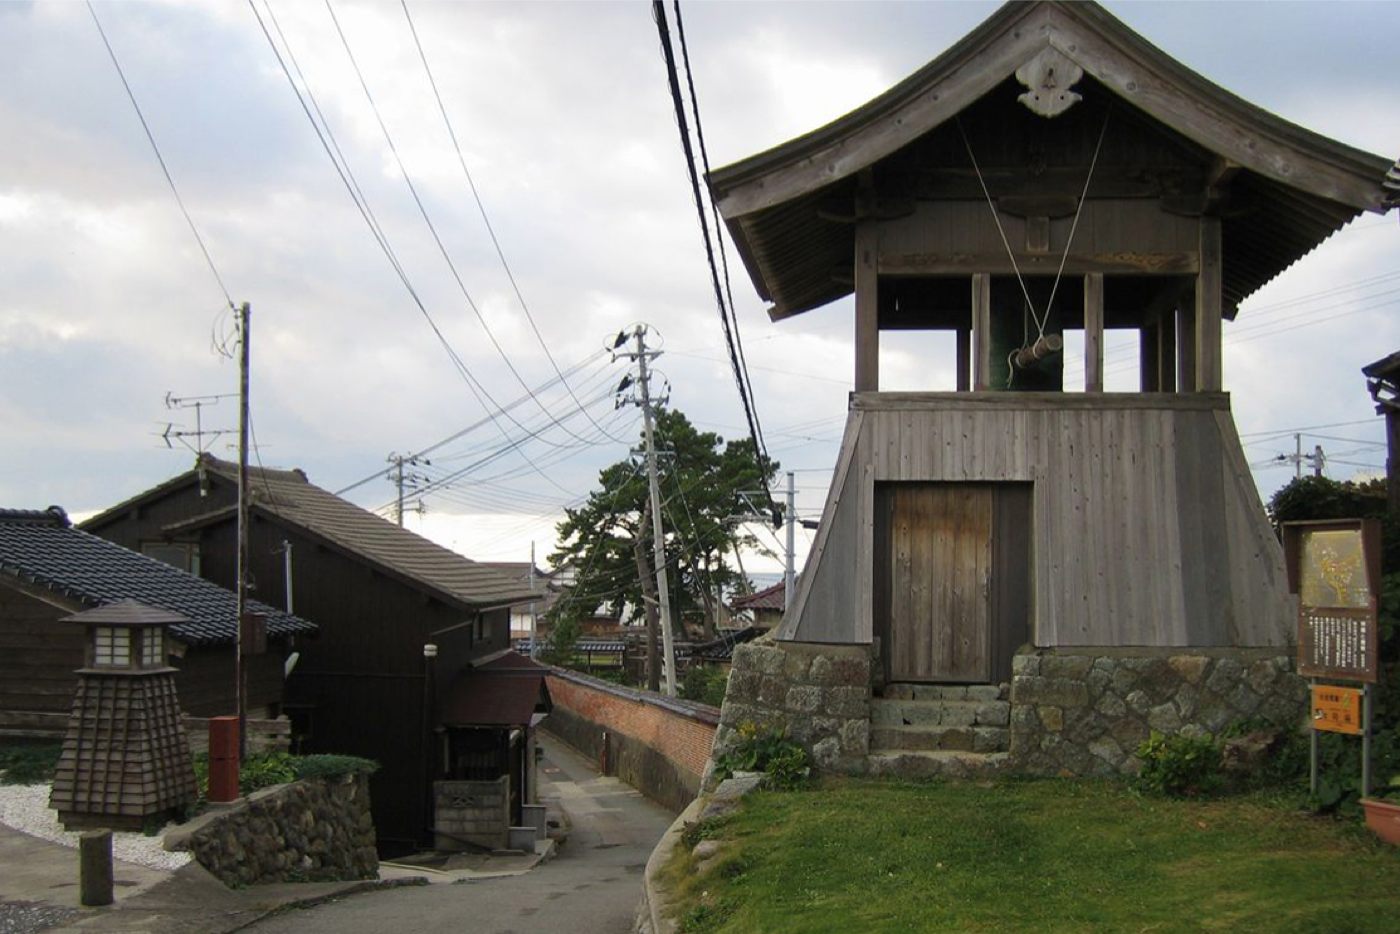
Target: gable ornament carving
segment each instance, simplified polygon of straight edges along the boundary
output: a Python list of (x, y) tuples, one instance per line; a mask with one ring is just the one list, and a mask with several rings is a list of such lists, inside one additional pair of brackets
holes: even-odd
[(1018, 100), (1036, 114), (1048, 118), (1059, 116), (1083, 98), (1071, 88), (1082, 79), (1084, 73), (1082, 68), (1055, 48), (1048, 46), (1016, 70), (1015, 78), (1029, 89), (1018, 96)]

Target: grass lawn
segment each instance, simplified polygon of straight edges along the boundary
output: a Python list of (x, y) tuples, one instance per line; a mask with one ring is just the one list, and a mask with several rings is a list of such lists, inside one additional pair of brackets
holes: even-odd
[(1360, 932), (1400, 930), (1400, 851), (1375, 842), (1358, 824), (1308, 817), (1275, 799), (1258, 795), (1203, 801), (1179, 801), (1140, 797), (1119, 783), (1061, 780), (928, 784), (833, 780), (812, 791), (758, 793), (705, 835), (724, 841), (722, 851), (698, 875), (688, 848), (682, 845), (666, 871), (671, 890), (679, 895), (683, 932), (916, 932), (954, 930), (1177, 931), (1198, 930)]

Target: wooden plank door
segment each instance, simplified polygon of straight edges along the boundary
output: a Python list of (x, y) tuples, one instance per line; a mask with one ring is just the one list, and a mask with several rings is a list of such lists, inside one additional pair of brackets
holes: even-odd
[(880, 503), (882, 534), (875, 547), (885, 552), (876, 558), (883, 593), (877, 603), (886, 640), (882, 648), (889, 682), (987, 682), (991, 681), (990, 597), (994, 487), (984, 484), (928, 483), (894, 483), (881, 486)]

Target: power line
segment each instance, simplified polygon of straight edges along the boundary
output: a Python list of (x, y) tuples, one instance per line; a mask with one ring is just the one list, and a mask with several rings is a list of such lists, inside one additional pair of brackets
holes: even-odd
[[(347, 162), (344, 167), (337, 161), (327, 140), (327, 135), (334, 136), (328, 123), (324, 133), (313, 116), (283, 57), (252, 0), (248, 0), (248, 4), (301, 106), (352, 199), (381, 249), (414, 303), (458, 372), (477, 401), (488, 414), (498, 431), (509, 441), (510, 437), (495, 415), (500, 406), (485, 388), (475, 378), (437, 325), (393, 251), (383, 230), (372, 220), (366, 202), (362, 203), (357, 193), (359, 184), (351, 184), (352, 173)], [(538, 468), (533, 468), (545, 480), (565, 493), (570, 493)], [(507, 413), (506, 417), (520, 428), (519, 422)], [(522, 460), (533, 465), (532, 461), (522, 453)], [(274, 16), (269, 5), (269, 15)], [(308, 97), (312, 93), (308, 85)], [(547, 444), (554, 443), (545, 438)]]
[[(736, 313), (724, 239), (717, 205), (711, 196), (709, 201), (720, 258), (729, 317), (733, 327), (734, 346), (738, 349), (738, 368), (750, 400), (754, 395)], [(711, 171), (690, 61), (679, 0), (673, 0), (673, 5), (691, 104), (691, 108), (695, 123), (696, 136), (700, 151), (704, 172), (707, 178)], [(753, 419), (761, 439), (762, 431), (755, 414)], [(757, 452), (763, 451), (756, 441)]]
[[(464, 299), (478, 321), (491, 344), (508, 369), (541, 410), (549, 415), (554, 425), (579, 441), (579, 436), (563, 425), (534, 395), (514, 364), (501, 345), (471, 295), (457, 267), (445, 245), (419, 193), (391, 135), (335, 12), (331, 0), (325, 0), (325, 5), (345, 52), (368, 103), (415, 204)], [(483, 385), (480, 389), (493, 404), (497, 404)]]
[[(411, 33), (441, 115), (460, 165), (491, 241), (513, 291), (538, 342), (550, 364), (576, 404), (582, 408), (581, 403), (561, 371), (541, 333), (508, 262), (470, 171), (467, 166), (454, 128), (447, 111), (412, 18), (406, 0), (400, 0)], [(614, 437), (603, 431), (613, 442), (628, 443), (623, 439)], [(601, 431), (601, 425), (589, 414), (589, 420)]]
[(115, 68), (173, 195), (229, 308), (234, 308), (234, 303), (228, 290), (197, 227), (180, 194), (148, 123), (142, 111), (132, 88), (102, 25), (91, 0), (87, 0), (87, 8)]
[[(743, 366), (738, 356), (731, 321), (732, 310), (726, 304), (704, 207), (704, 201), (689, 132), (684, 100), (680, 89), (677, 68), (662, 0), (653, 0), (653, 17), (657, 26), (678, 128), (700, 226), (716, 302), (720, 316), (727, 350), (757, 458), (764, 464), (768, 458)], [(764, 489), (776, 522), (778, 511), (770, 492)], [(698, 111), (691, 100), (698, 124)]]
[[(488, 414), (482, 418), (436, 442), (414, 452), (411, 456), (422, 457), (430, 454), (490, 423), (492, 415)], [(380, 478), (383, 470), (377, 468), (374, 472), (336, 491), (336, 495), (341, 495)], [(568, 372), (575, 372), (607, 353), (600, 349), (573, 366)], [(531, 397), (522, 395), (498, 410), (503, 413), (524, 404)], [(538, 387), (538, 391), (543, 391), (557, 381), (552, 379)]]

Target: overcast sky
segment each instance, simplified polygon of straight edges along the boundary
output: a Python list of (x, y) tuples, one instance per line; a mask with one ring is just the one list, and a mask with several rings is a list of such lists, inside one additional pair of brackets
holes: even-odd
[[(577, 405), (557, 384), (493, 422), (405, 289), (337, 175), (247, 3), (98, 3), (96, 9), (184, 201), (233, 300), (251, 302), (254, 424), (264, 465), (305, 468), (312, 481), (334, 491), (385, 469), (389, 452), (418, 451), (473, 424), (483, 424), (430, 456), (432, 477), (487, 459), (509, 439), (532, 438), (473, 470), (408, 521), (475, 559), (525, 560), (532, 540), (547, 555), (560, 508), (585, 496), (600, 466), (624, 457), (638, 430), (635, 408), (615, 409), (610, 391), (626, 370), (601, 351), (619, 329), (644, 320), (663, 339), (671, 402), (703, 428), (736, 438), (744, 420), (726, 362), (649, 4), (443, 4), (418, 1), (409, 6), (476, 187), (540, 335), (589, 414), (550, 424)], [(190, 467), (192, 452), (160, 440), (167, 424), (192, 432), (194, 410), (168, 408), (164, 399), (224, 395), (238, 387), (226, 303), (171, 193), (86, 6), (74, 2), (0, 3), (0, 507), (100, 510)], [(397, 150), (480, 316), (472, 310), (429, 234), (323, 2), (274, 2), (275, 26), (258, 0), (270, 30), (278, 26), (394, 254), (453, 352), (497, 404), (508, 405), (556, 377), (497, 256), (442, 121), (400, 4), (335, 1), (335, 11)], [(1287, 480), (1293, 468), (1266, 462), (1292, 450), (1294, 429), (1328, 452), (1334, 478), (1383, 468), (1383, 436), (1358, 367), (1400, 347), (1400, 224), (1367, 214), (1253, 297), (1226, 331), (1225, 378), (1248, 457), (1266, 494)], [(996, 9), (987, 3), (686, 3), (683, 10), (712, 164), (721, 165), (784, 141), (863, 103), (945, 49)], [(1110, 10), (1157, 46), (1226, 88), (1300, 125), (1390, 158), (1400, 154), (1400, 118), (1394, 95), (1393, 4), (1112, 4)], [(759, 411), (772, 454), (798, 473), (800, 512), (818, 513), (843, 423), (852, 367), (850, 300), (773, 325), (737, 261), (733, 285)], [(882, 388), (952, 388), (944, 352), (898, 334), (882, 348)], [(392, 500), (392, 485), (380, 478), (346, 495), (372, 509)], [(205, 429), (237, 426), (233, 398), (201, 410)], [(205, 444), (230, 459), (232, 433)]]

